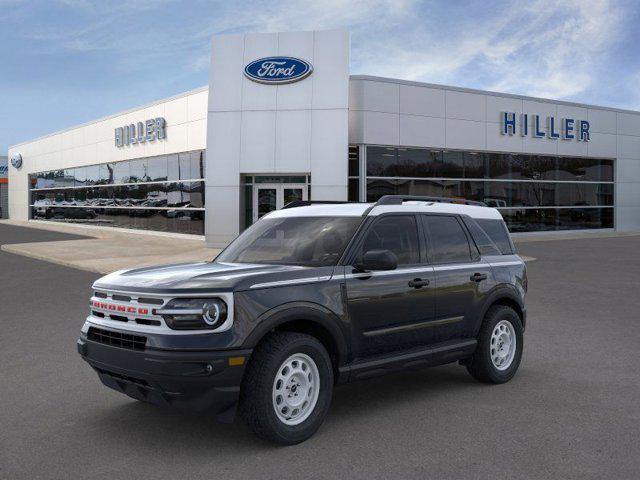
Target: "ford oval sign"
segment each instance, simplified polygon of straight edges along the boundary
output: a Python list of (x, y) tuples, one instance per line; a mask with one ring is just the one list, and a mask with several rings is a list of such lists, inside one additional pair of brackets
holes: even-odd
[(268, 57), (255, 60), (247, 65), (244, 70), (245, 75), (251, 80), (257, 82), (267, 84), (282, 84), (295, 82), (303, 79), (310, 75), (313, 69), (310, 63), (297, 58), (276, 56), (278, 57)]
[(12, 166), (17, 169), (21, 168), (23, 162), (21, 154), (17, 153), (16, 153), (11, 156), (11, 157), (10, 161)]

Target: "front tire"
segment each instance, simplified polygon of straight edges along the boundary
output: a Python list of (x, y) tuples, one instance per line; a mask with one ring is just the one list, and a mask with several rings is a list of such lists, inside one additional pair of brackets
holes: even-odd
[(498, 384), (507, 382), (514, 376), (518, 369), (521, 359), (523, 348), (523, 330), (520, 318), (513, 308), (503, 305), (494, 305), (487, 311), (477, 339), (478, 343), (476, 350), (466, 365), (468, 372), (476, 379), (482, 382)]
[(240, 398), (240, 414), (253, 432), (261, 438), (282, 445), (291, 445), (299, 443), (311, 437), (318, 429), (322, 423), (331, 403), (334, 382), (332, 364), (326, 350), (320, 342), (312, 336), (295, 332), (275, 332), (268, 335), (255, 349), (242, 382)]

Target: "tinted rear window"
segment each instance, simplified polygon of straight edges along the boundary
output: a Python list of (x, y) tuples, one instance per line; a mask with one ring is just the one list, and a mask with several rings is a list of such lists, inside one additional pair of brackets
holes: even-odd
[(514, 249), (507, 229), (503, 220), (482, 219), (476, 219), (477, 222), (499, 249), (502, 254), (514, 254)]
[(482, 255), (501, 255), (502, 253), (500, 250), (490, 238), (487, 234), (473, 218), (467, 217), (462, 218), (479, 250)]

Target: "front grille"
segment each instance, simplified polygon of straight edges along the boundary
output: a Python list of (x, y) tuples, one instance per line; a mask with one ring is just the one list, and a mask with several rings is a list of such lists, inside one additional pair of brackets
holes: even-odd
[(155, 306), (161, 307), (169, 300), (168, 298), (147, 296), (140, 297), (135, 294), (128, 294), (94, 291), (94, 295), (90, 298), (90, 311), (93, 316), (102, 319), (125, 323), (129, 325), (127, 329), (135, 330), (135, 326), (156, 327), (163, 328), (164, 324), (163, 317), (157, 314)]
[(116, 347), (134, 350), (145, 350), (146, 342), (146, 336), (134, 335), (90, 327), (88, 333), (88, 339), (100, 343)]

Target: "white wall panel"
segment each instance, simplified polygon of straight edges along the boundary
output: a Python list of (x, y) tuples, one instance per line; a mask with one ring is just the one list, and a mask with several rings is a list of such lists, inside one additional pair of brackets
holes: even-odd
[(329, 186), (334, 187), (342, 194), (332, 199), (336, 200), (347, 200), (348, 152), (348, 114), (346, 109), (322, 110), (312, 110), (311, 153), (311, 171), (312, 199), (328, 199), (319, 197), (321, 191), (316, 191), (317, 186)]
[(617, 113), (617, 133), (620, 135), (627, 135), (640, 136), (640, 114), (634, 114), (622, 112)]
[(206, 186), (206, 211), (205, 221), (206, 243), (208, 247), (224, 247), (238, 235), (239, 229), (238, 213), (240, 208), (239, 189), (237, 186)]
[(617, 136), (613, 134), (594, 132), (590, 134), (591, 141), (586, 143), (588, 155), (595, 157), (604, 157), (615, 158), (617, 155)]
[(486, 147), (486, 136), (485, 123), (483, 122), (447, 118), (446, 123), (446, 147), (456, 149), (484, 150)]
[[(182, 124), (187, 122), (188, 114), (188, 97), (182, 97), (177, 99), (167, 102), (165, 106), (165, 110), (164, 117), (169, 125), (177, 125)], [(205, 105), (205, 112), (206, 110), (206, 103)]]
[(209, 112), (207, 124), (207, 143), (215, 144), (215, 148), (207, 148), (206, 157), (207, 161), (206, 170), (206, 182), (207, 188), (221, 186), (237, 186), (239, 179), (239, 174), (241, 154), (241, 112)]
[[(193, 121), (186, 124), (187, 128), (187, 150), (191, 151), (204, 149), (206, 148), (207, 128), (207, 119), (200, 119), (202, 120)], [(171, 143), (171, 147), (173, 148), (172, 152), (179, 152), (185, 150), (179, 150), (175, 144)]]
[(485, 121), (486, 117), (486, 96), (478, 94), (457, 91), (447, 90), (445, 99), (446, 103), (446, 116), (450, 119), (458, 119), (480, 121)]
[(559, 139), (554, 141), (558, 143), (558, 151), (557, 149), (559, 155), (584, 156), (588, 156), (588, 148), (589, 142), (578, 141), (574, 140), (565, 140)]
[(275, 172), (288, 173), (300, 172), (301, 173), (311, 172), (311, 110), (293, 110), (291, 111), (277, 111), (276, 117)]
[(513, 135), (502, 135), (500, 132), (500, 124), (496, 123), (486, 123), (486, 149), (490, 151), (497, 151), (514, 152), (518, 153), (523, 151), (523, 137), (516, 133)]
[(364, 122), (365, 112), (357, 110), (349, 110), (348, 116), (349, 120), (349, 144), (359, 144), (364, 143)]
[(640, 137), (637, 136), (619, 135), (617, 137), (617, 149), (618, 157), (623, 158), (640, 159)]
[(587, 119), (590, 123), (590, 132), (604, 133), (615, 134), (617, 133), (617, 112), (594, 108), (589, 108), (587, 111)]
[(313, 94), (312, 109), (348, 109), (349, 79), (350, 45), (349, 33), (344, 30), (330, 30), (328, 31), (314, 31), (314, 71), (310, 78), (313, 83)]
[(622, 206), (620, 207), (616, 207), (616, 229), (619, 231), (640, 231), (640, 207), (636, 206), (630, 207)]
[(211, 90), (208, 99), (208, 111), (233, 111), (241, 108), (244, 73), (244, 35), (222, 35), (213, 37), (211, 58), (215, 58), (217, 62), (211, 62), (209, 69), (209, 85), (215, 84), (215, 91)]
[(553, 103), (545, 102), (540, 102), (528, 100), (523, 100), (523, 111), (529, 114), (529, 119), (533, 115), (540, 115), (541, 119), (541, 124), (544, 117), (557, 115), (557, 105)]
[[(273, 171), (275, 167), (275, 147), (276, 113), (273, 109), (268, 111), (242, 111), (241, 134), (241, 149), (240, 172), (257, 172), (264, 173)], [(208, 140), (208, 148), (217, 148), (219, 144), (213, 144)]]
[(562, 118), (571, 118), (575, 120), (588, 120), (588, 109), (586, 108), (568, 105), (560, 104), (557, 107), (557, 120), (560, 124)]
[(416, 115), (400, 115), (399, 122), (399, 145), (406, 146), (427, 147), (440, 148), (445, 146), (445, 118), (439, 118)]
[[(635, 182), (640, 183), (640, 160), (632, 159), (621, 159), (616, 160), (615, 164), (616, 174), (617, 172), (616, 179), (617, 182)], [(640, 185), (638, 187), (640, 190)]]
[(400, 113), (445, 118), (445, 90), (408, 85), (400, 85), (399, 90), (399, 95)]
[[(278, 55), (300, 58), (314, 64), (314, 36), (313, 32), (287, 32), (278, 34)], [(312, 105), (313, 81), (301, 81), (276, 87), (277, 95), (277, 107), (279, 110), (300, 109), (310, 109)]]
[(486, 121), (492, 123), (500, 124), (501, 120), (501, 112), (509, 112), (516, 113), (517, 117), (517, 121), (519, 121), (519, 116), (523, 111), (523, 101), (520, 99), (508, 97), (503, 97), (492, 95), (486, 95)]
[(364, 87), (365, 81), (361, 80), (349, 80), (349, 98), (348, 103), (350, 111), (363, 110), (364, 108)]
[(616, 205), (622, 207), (640, 207), (640, 182), (623, 182), (616, 185)]
[(171, 125), (166, 129), (166, 134), (168, 139), (171, 138), (171, 147), (165, 150), (165, 153), (175, 153), (189, 150), (188, 133), (187, 134), (188, 127), (188, 123), (181, 123), (183, 124)]
[(384, 113), (371, 111), (364, 111), (364, 142), (370, 144), (399, 145), (399, 114)]
[(362, 109), (370, 111), (389, 113), (399, 113), (399, 91), (400, 87), (397, 83), (383, 82), (365, 81), (362, 85), (362, 94), (363, 102)]
[(536, 138), (529, 136), (523, 138), (523, 151), (528, 153), (547, 154), (555, 155), (558, 154), (558, 142), (561, 140), (551, 140), (545, 137), (541, 138)]
[[(186, 97), (187, 101), (187, 110), (188, 114), (187, 121), (191, 122), (196, 121), (202, 120), (206, 120), (207, 116), (208, 95), (208, 91), (202, 91), (197, 93), (191, 94)], [(169, 121), (168, 117), (166, 121)]]

